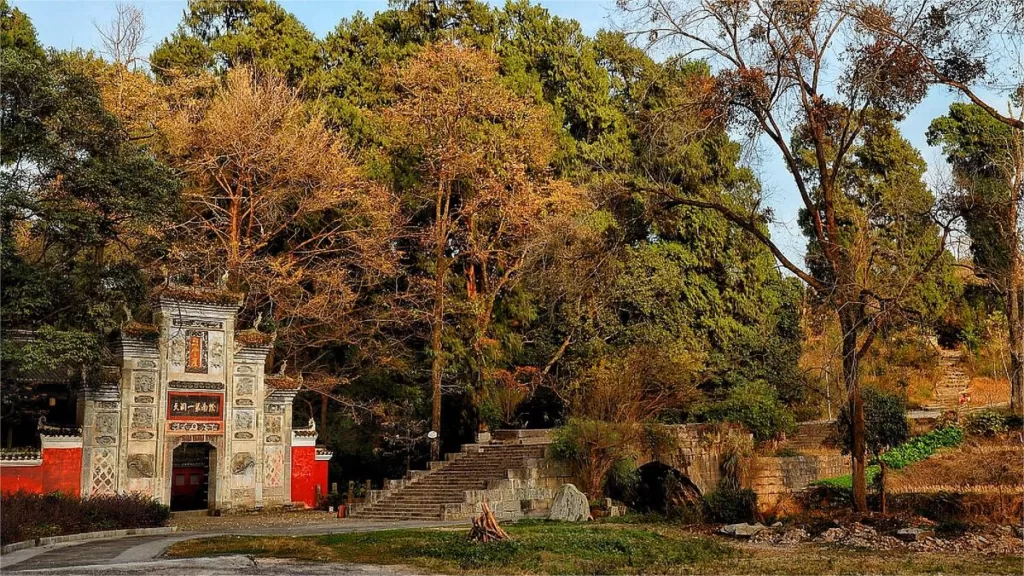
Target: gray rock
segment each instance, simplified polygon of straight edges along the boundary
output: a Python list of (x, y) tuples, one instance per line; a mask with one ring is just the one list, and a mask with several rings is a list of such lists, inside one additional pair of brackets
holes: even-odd
[(558, 490), (552, 502), (549, 515), (550, 520), (578, 522), (590, 520), (590, 510), (587, 496), (572, 484), (563, 484)]
[(904, 528), (897, 531), (896, 536), (899, 539), (905, 542), (915, 542), (921, 539), (925, 531), (918, 528)]
[(781, 528), (783, 525), (783, 523), (779, 521), (780, 522), (776, 522), (771, 525), (771, 528)]
[(766, 529), (764, 525), (760, 523), (753, 524), (753, 525), (745, 523), (738, 523), (723, 526), (719, 531), (720, 534), (741, 538), (749, 538)]
[(1020, 525), (1014, 525), (1013, 527), (1014, 533), (1015, 533), (1017, 537), (1024, 537), (1024, 526)]
[(824, 531), (819, 537), (820, 541), (829, 543), (836, 542), (846, 537), (848, 533), (846, 530), (837, 527), (835, 528), (830, 528)]

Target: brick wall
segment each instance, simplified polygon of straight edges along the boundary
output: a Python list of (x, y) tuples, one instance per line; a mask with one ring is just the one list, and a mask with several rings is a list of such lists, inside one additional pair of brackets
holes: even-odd
[(81, 495), (80, 487), (82, 460), (82, 450), (81, 437), (71, 441), (64, 440), (50, 441), (44, 437), (39, 458), (33, 461), (0, 461), (0, 492), (15, 492), (19, 490), (36, 493), (47, 493), (58, 491), (77, 496)]

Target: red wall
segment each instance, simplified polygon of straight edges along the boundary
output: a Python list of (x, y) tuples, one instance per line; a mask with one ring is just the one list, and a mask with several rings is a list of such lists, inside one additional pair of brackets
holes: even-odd
[(80, 496), (82, 448), (50, 448), (42, 450), (42, 464), (35, 466), (0, 466), (0, 492), (14, 492), (22, 489), (28, 492), (47, 493), (57, 491)]
[(316, 448), (311, 446), (292, 447), (291, 498), (291, 502), (302, 502), (308, 507), (316, 507), (316, 486), (319, 485), (321, 494), (325, 494), (327, 487), (327, 461), (316, 461)]

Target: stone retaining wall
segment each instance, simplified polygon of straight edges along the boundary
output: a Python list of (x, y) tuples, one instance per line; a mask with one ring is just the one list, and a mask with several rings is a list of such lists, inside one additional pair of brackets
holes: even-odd
[(838, 453), (830, 454), (806, 455), (787, 457), (752, 457), (745, 463), (744, 484), (754, 490), (758, 497), (758, 504), (762, 511), (772, 510), (787, 497), (804, 490), (815, 481), (838, 476), (848, 473), (850, 464), (849, 457)]

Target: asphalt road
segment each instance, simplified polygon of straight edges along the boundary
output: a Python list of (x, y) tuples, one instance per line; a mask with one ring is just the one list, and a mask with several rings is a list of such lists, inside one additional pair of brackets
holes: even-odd
[(156, 575), (251, 574), (374, 574), (399, 575), (414, 574), (407, 569), (353, 564), (310, 564), (281, 560), (256, 560), (243, 556), (168, 560), (160, 558), (168, 547), (175, 543), (191, 539), (225, 535), (263, 535), (296, 536), (364, 532), (394, 529), (462, 525), (466, 522), (373, 522), (355, 519), (345, 519), (321, 523), (290, 526), (280, 525), (239, 530), (186, 532), (167, 535), (130, 537), (74, 543), (65, 543), (16, 551), (0, 557), (0, 571), (5, 573), (44, 574), (131, 574), (143, 573)]

